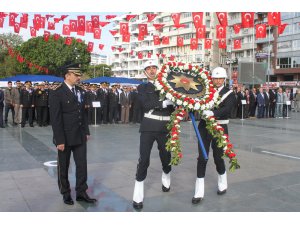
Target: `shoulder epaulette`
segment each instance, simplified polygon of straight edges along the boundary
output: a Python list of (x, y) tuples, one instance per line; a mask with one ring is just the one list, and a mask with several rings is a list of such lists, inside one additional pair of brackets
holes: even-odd
[(62, 86), (62, 83), (58, 85), (51, 90), (56, 90)]

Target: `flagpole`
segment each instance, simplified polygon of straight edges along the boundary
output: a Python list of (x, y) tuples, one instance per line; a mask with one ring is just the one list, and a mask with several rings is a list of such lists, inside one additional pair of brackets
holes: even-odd
[(268, 64), (267, 79), (267, 84), (269, 88), (270, 76), (270, 53), (271, 55), (270, 46), (270, 32), (271, 26), (269, 26), (269, 30), (268, 45), (269, 43), (268, 50)]
[(252, 45), (253, 49), (253, 60), (252, 71), (253, 69), (252, 74), (252, 89), (254, 86), (254, 75), (255, 77), (254, 72), (254, 64), (255, 56), (254, 49), (255, 35), (254, 34), (255, 28), (254, 24), (253, 26), (253, 47)]

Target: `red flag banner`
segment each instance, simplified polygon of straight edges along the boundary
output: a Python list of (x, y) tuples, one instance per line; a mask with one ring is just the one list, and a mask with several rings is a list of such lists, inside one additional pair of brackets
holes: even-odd
[(148, 14), (146, 15), (148, 19), (147, 23), (148, 21), (148, 23), (154, 20), (157, 15), (158, 14)]
[(101, 39), (101, 29), (99, 28), (94, 28), (94, 39)]
[(93, 51), (94, 43), (92, 42), (88, 42), (87, 50), (88, 52), (92, 52)]
[(120, 23), (120, 34), (122, 34), (120, 35), (129, 34), (129, 27), (128, 23)]
[(15, 33), (19, 33), (20, 31), (20, 23), (15, 22), (14, 27), (14, 31)]
[(216, 38), (219, 39), (226, 39), (226, 27), (221, 25), (216, 25)]
[(92, 21), (86, 21), (86, 33), (93, 33), (93, 25)]
[(72, 39), (73, 41), (72, 37), (66, 37), (65, 42), (66, 45), (71, 45), (72, 43)]
[(259, 38), (266, 38), (266, 24), (257, 24), (256, 27), (256, 36), (257, 40)]
[(196, 38), (199, 39), (205, 39), (206, 37), (206, 26), (204, 25), (202, 25), (197, 28), (196, 29)]
[(125, 19), (128, 21), (129, 21), (137, 16), (138, 15), (134, 15), (130, 14), (128, 16), (127, 14)]
[(50, 32), (48, 31), (44, 31), (44, 41), (48, 42), (50, 36)]
[(31, 37), (36, 37), (36, 29), (34, 27), (30, 27), (30, 31)]
[(219, 39), (219, 43), (218, 44), (220, 45), (218, 45), (220, 49), (226, 49), (226, 39)]
[(172, 54), (169, 58), (170, 61), (174, 61), (175, 60), (175, 56), (173, 55)]
[(211, 49), (212, 41), (212, 39), (205, 39), (204, 42), (204, 48), (207, 49)]
[(77, 32), (77, 20), (71, 20), (69, 21), (70, 25), (69, 23), (70, 27), (70, 32)]
[(103, 50), (104, 46), (103, 44), (99, 44), (99, 49), (102, 50)]
[(70, 26), (66, 24), (63, 25), (63, 30), (62, 34), (65, 35), (70, 35)]
[(151, 58), (152, 57), (152, 53), (150, 52), (148, 52), (147, 55), (148, 58)]
[(174, 23), (174, 25), (177, 25), (175, 26), (179, 25), (180, 21), (180, 13), (173, 13), (172, 12), (171, 17)]
[[(278, 35), (281, 35), (284, 31), (286, 27), (288, 24), (282, 24), (278, 26)], [(300, 25), (300, 24), (299, 23), (299, 25)]]
[(99, 25), (102, 27), (103, 27), (109, 24), (111, 22), (103, 21), (99, 21)]
[(107, 15), (105, 16), (106, 20), (109, 20), (114, 18), (118, 16), (116, 15)]
[(143, 59), (143, 53), (142, 52), (138, 52), (138, 59)]
[(158, 35), (154, 35), (153, 37), (154, 45), (160, 45), (160, 39)]
[(93, 15), (92, 14), (91, 19), (93, 26), (93, 28), (99, 28), (99, 16), (97, 15)]
[(122, 42), (130, 42), (130, 34), (125, 34), (123, 35), (122, 36)]
[(234, 44), (233, 42), (234, 49), (241, 49), (241, 39), (237, 39), (233, 40)]
[(85, 31), (85, 16), (77, 16), (77, 32), (80, 31)]
[(138, 34), (138, 41), (143, 41), (144, 39), (144, 35), (140, 34)]
[(148, 35), (148, 33), (147, 24), (138, 24), (139, 34), (144, 35), (142, 36)]
[(22, 17), (20, 19), (20, 26), (23, 28), (27, 29), (28, 25), (28, 14), (26, 13), (22, 13)]
[(9, 26), (13, 27), (15, 23), (15, 20), (16, 18), (19, 14), (12, 12), (13, 13), (9, 13)]
[(198, 39), (196, 38), (191, 38), (190, 41), (190, 49), (193, 50), (197, 50), (198, 46)]
[(203, 25), (203, 12), (192, 12), (193, 22), (196, 29)]
[(241, 28), (241, 24), (236, 24), (233, 26), (235, 34), (239, 34)]
[(279, 12), (268, 12), (268, 25), (271, 26), (279, 26), (281, 23), (281, 13)]
[(169, 37), (165, 36), (163, 36), (162, 39), (162, 44), (167, 45), (169, 45)]
[(55, 23), (54, 22), (50, 22), (49, 20), (48, 25), (48, 30), (55, 30)]
[(110, 30), (109, 32), (114, 36), (119, 32), (116, 30)]
[(60, 37), (60, 35), (55, 33), (53, 37), (53, 38), (56, 42)]
[(177, 45), (178, 47), (182, 47), (184, 45), (184, 41), (183, 37), (177, 36)]
[(41, 15), (39, 14), (34, 14), (33, 25), (36, 30), (39, 30), (41, 27)]
[(83, 42), (83, 40), (79, 38), (78, 39), (77, 37), (76, 42), (81, 43)]
[(226, 26), (224, 27), (228, 26), (228, 24), (227, 13), (225, 12), (217, 12), (216, 15), (217, 13), (217, 17), (221, 26)]
[(242, 15), (242, 27), (245, 28), (250, 28), (254, 26), (254, 12), (243, 12), (241, 13)]
[(60, 21), (65, 21), (63, 20), (69, 16), (67, 15), (61, 15), (60, 19), (62, 20)]
[(165, 25), (166, 24), (153, 24), (154, 28), (157, 30), (158, 30), (162, 29)]
[(3, 28), (3, 26), (5, 19), (4, 17), (0, 17), (0, 28)]
[(41, 23), (40, 27), (41, 29), (45, 29), (46, 23), (46, 18), (45, 17), (41, 17)]

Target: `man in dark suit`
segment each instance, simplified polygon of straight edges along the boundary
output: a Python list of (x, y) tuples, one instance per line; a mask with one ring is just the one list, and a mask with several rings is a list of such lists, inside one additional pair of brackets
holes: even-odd
[(101, 107), (99, 108), (98, 109), (97, 113), (99, 116), (99, 123), (107, 124), (108, 122), (108, 87), (108, 83), (102, 82), (101, 85), (101, 89), (100, 87), (97, 91), (97, 100), (101, 102), (100, 103)]
[(22, 128), (25, 127), (26, 121), (28, 117), (28, 119), (30, 127), (33, 127), (33, 118), (34, 100), (34, 95), (33, 90), (31, 87), (31, 83), (30, 81), (26, 81), (25, 84), (25, 89), (21, 90), (20, 95), (20, 106), (22, 110), (22, 115), (21, 126)]
[(269, 92), (269, 96), (270, 96), (269, 100), (270, 104), (269, 109), (269, 117), (274, 118), (275, 116), (276, 100), (276, 94), (274, 90), (270, 89)]
[(4, 93), (2, 89), (0, 87), (0, 128), (5, 128), (4, 124), (3, 123), (3, 116), (4, 100)]
[[(218, 124), (224, 129), (224, 134), (228, 134), (228, 126), (230, 113), (232, 108), (237, 101), (234, 95), (233, 91), (224, 86), (227, 73), (225, 69), (221, 67), (216, 67), (212, 72), (212, 77), (213, 83), (221, 98), (219, 105), (211, 111), (209, 110), (204, 110), (202, 116), (208, 117), (213, 115), (217, 120)], [(226, 193), (227, 187), (227, 178), (225, 164), (223, 157), (224, 152), (223, 148), (218, 147), (217, 139), (212, 136), (206, 127), (206, 121), (202, 119), (199, 123), (198, 128), (202, 138), (207, 155), (209, 155), (209, 149), (211, 145), (213, 152), (213, 156), (217, 171), (218, 175), (218, 189), (217, 194), (221, 195)], [(203, 156), (200, 146), (198, 147), (199, 155), (197, 165), (197, 176), (195, 186), (195, 193), (192, 199), (192, 204), (197, 204), (201, 202), (204, 197), (204, 178), (206, 173), (206, 169), (207, 161)]]
[(264, 111), (265, 111), (264, 113), (266, 118), (270, 117), (269, 116), (269, 111), (270, 101), (269, 88), (264, 89), (264, 93), (263, 91), (265, 103), (265, 107)]
[(87, 142), (90, 134), (86, 116), (84, 112), (84, 108), (85, 104), (84, 99), (84, 90), (76, 85), (80, 83), (81, 75), (79, 68), (68, 68), (64, 76), (64, 82), (54, 90), (51, 93), (49, 99), (50, 115), (53, 133), (53, 141), (58, 150), (58, 184), (60, 191), (63, 196), (63, 200), (65, 204), (73, 205), (74, 203), (71, 196), (71, 191), (68, 176), (68, 172), (70, 161), (71, 152), (73, 153), (73, 157), (76, 165), (76, 201), (84, 201), (90, 203), (95, 203), (97, 199), (90, 198), (86, 192), (88, 188), (87, 183)]
[(264, 116), (265, 103), (263, 91), (263, 88), (259, 88), (259, 93), (257, 95), (257, 103), (258, 109), (257, 118), (263, 118)]
[(109, 108), (109, 122), (111, 125), (114, 121), (114, 123), (118, 123), (118, 116), (119, 98), (119, 94), (117, 89), (115, 85), (113, 85), (111, 90), (110, 90), (108, 94)]
[(37, 113), (37, 122), (40, 127), (45, 126), (47, 126), (48, 122), (47, 123), (48, 115), (48, 97), (49, 93), (46, 89), (45, 91), (45, 83), (41, 83), (39, 89), (35, 91), (34, 96), (35, 100), (34, 101), (36, 107)]
[(257, 99), (256, 94), (256, 88), (253, 87), (251, 91), (249, 92), (250, 98), (249, 109), (250, 113), (249, 111), (249, 117), (255, 118), (253, 117), (255, 117), (256, 105), (257, 104), (256, 97)]
[(148, 83), (142, 84), (138, 86), (138, 97), (145, 113), (140, 126), (140, 143), (139, 158), (137, 168), (133, 197), (133, 207), (136, 209), (143, 209), (144, 187), (144, 181), (147, 175), (147, 170), (150, 163), (150, 154), (154, 141), (156, 141), (158, 145), (159, 154), (163, 169), (162, 176), (162, 191), (167, 193), (170, 189), (170, 184), (171, 180), (170, 175), (171, 167), (170, 163), (171, 159), (171, 154), (165, 147), (167, 140), (168, 131), (166, 126), (170, 119), (170, 116), (174, 109), (173, 103), (169, 100), (160, 101), (159, 91), (156, 91), (153, 83), (157, 73), (158, 67), (154, 61), (147, 61), (144, 65), (144, 72), (148, 79)]

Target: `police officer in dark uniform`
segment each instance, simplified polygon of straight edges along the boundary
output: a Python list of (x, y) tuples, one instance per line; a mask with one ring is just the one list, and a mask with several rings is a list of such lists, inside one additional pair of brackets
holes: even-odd
[[(221, 67), (216, 67), (212, 72), (212, 79), (215, 87), (219, 93), (219, 95), (221, 98), (219, 106), (212, 111), (206, 109), (203, 113), (203, 116), (207, 117), (211, 116), (215, 116), (218, 122), (224, 129), (224, 133), (228, 135), (228, 129), (227, 124), (229, 123), (229, 119), (232, 107), (236, 104), (236, 98), (233, 91), (224, 86), (227, 75), (226, 70)], [(208, 130), (206, 128), (206, 124), (205, 120), (200, 120), (198, 127), (200, 133), (203, 140), (204, 146), (208, 156), (210, 145), (212, 146), (213, 152), (213, 156), (217, 171), (218, 175), (218, 189), (217, 193), (221, 195), (225, 193), (227, 189), (227, 179), (224, 159), (222, 158), (223, 154), (223, 149), (218, 147), (216, 139), (212, 137)], [(206, 169), (207, 162), (204, 158), (201, 151), (199, 146), (199, 155), (197, 165), (197, 177), (195, 187), (195, 194), (192, 200), (192, 204), (197, 204), (201, 202), (204, 196), (204, 180)]]
[(171, 180), (170, 175), (171, 167), (170, 163), (171, 159), (171, 153), (166, 150), (165, 145), (167, 141), (168, 130), (166, 126), (170, 119), (170, 116), (174, 109), (173, 103), (169, 100), (160, 101), (159, 91), (156, 91), (153, 83), (157, 73), (158, 67), (155, 61), (147, 61), (144, 66), (144, 72), (148, 79), (148, 83), (142, 84), (138, 86), (138, 97), (145, 113), (140, 126), (140, 143), (139, 158), (137, 168), (133, 197), (133, 207), (136, 209), (143, 209), (144, 187), (144, 181), (147, 175), (147, 170), (150, 163), (150, 154), (154, 141), (156, 141), (158, 145), (159, 154), (162, 165), (162, 191), (167, 193), (170, 189), (170, 184)]
[(78, 66), (74, 68), (68, 68), (64, 76), (64, 82), (54, 90), (51, 92), (49, 100), (51, 121), (53, 133), (53, 141), (58, 150), (58, 184), (60, 191), (63, 196), (63, 200), (65, 204), (73, 205), (74, 203), (71, 196), (71, 191), (68, 176), (68, 172), (70, 161), (71, 152), (73, 153), (73, 157), (76, 165), (76, 201), (84, 201), (90, 203), (95, 203), (97, 199), (90, 198), (86, 192), (88, 188), (87, 183), (87, 142), (90, 134), (86, 117), (84, 114), (84, 91), (78, 86), (82, 75)]
[(42, 82), (39, 86), (39, 90), (38, 88), (35, 92), (35, 105), (37, 113), (37, 122), (40, 127), (43, 126), (47, 126), (48, 114), (48, 92), (49, 91), (45, 90), (45, 84), (43, 83)]
[(22, 128), (25, 127), (26, 121), (28, 117), (28, 119), (30, 127), (33, 127), (33, 118), (34, 100), (34, 92), (31, 88), (31, 83), (30, 81), (26, 81), (25, 84), (25, 89), (22, 89), (20, 93), (20, 106), (22, 110), (22, 115), (21, 126)]
[(102, 82), (101, 85), (101, 89), (100, 87), (97, 91), (97, 98), (100, 103), (101, 107), (99, 108), (98, 109), (97, 113), (99, 116), (99, 123), (107, 124), (108, 120), (108, 93), (109, 95), (108, 86), (109, 84), (105, 82)]

